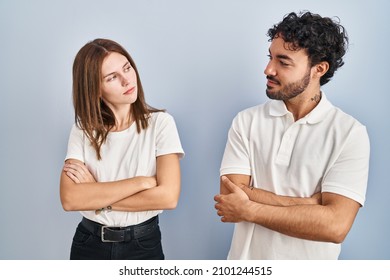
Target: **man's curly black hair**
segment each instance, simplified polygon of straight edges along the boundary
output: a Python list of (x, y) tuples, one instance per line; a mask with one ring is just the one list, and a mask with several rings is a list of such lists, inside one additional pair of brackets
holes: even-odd
[(332, 19), (308, 12), (297, 14), (293, 12), (284, 17), (282, 21), (268, 30), (267, 34), (270, 42), (275, 38), (281, 37), (285, 42), (289, 43), (288, 47), (293, 50), (304, 49), (307, 51), (311, 65), (312, 67), (322, 61), (327, 61), (329, 64), (329, 69), (325, 75), (321, 77), (320, 82), (321, 86), (327, 83), (333, 76), (335, 71), (344, 64), (343, 57), (348, 47), (348, 37), (345, 28), (339, 24), (339, 22)]

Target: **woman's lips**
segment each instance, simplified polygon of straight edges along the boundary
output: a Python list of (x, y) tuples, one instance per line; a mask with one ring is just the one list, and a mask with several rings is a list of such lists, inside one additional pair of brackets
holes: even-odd
[(131, 88), (124, 93), (124, 95), (128, 95), (133, 93), (135, 90), (135, 86)]

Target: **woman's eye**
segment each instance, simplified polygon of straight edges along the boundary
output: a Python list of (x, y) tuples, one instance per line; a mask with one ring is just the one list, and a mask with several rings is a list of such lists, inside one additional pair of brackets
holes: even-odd
[(132, 67), (130, 65), (125, 68), (125, 72), (131, 71), (130, 70)]
[(116, 75), (111, 75), (113, 76), (108, 77), (106, 81), (109, 82), (114, 80), (115, 78), (116, 80)]

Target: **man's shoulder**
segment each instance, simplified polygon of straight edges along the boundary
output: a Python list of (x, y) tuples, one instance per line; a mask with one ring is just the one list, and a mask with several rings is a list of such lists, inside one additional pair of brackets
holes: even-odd
[(269, 105), (270, 101), (250, 107), (244, 109), (237, 114), (237, 117), (243, 117), (248, 118), (246, 117), (252, 118), (260, 114), (261, 115), (266, 109)]
[(322, 110), (320, 114), (320, 118), (329, 119), (327, 120), (333, 123), (331, 124), (335, 124), (339, 123), (345, 127), (352, 126), (364, 126), (360, 121), (353, 116), (346, 112), (342, 109), (337, 106), (334, 105), (331, 101), (327, 99), (325, 95), (324, 96), (326, 100), (325, 105)]
[(363, 127), (366, 125), (364, 125), (357, 119), (353, 116), (347, 113), (341, 109), (337, 107), (333, 107), (333, 114), (329, 114), (333, 117), (333, 122), (339, 123), (345, 127), (351, 126), (355, 127), (355, 126), (359, 127)]
[(263, 120), (265, 119), (268, 114), (269, 110), (268, 105), (269, 107), (269, 102), (264, 103), (256, 105), (242, 110), (237, 113), (233, 120), (233, 124), (231, 125), (237, 129), (241, 129), (246, 130), (250, 128), (253, 124), (257, 124)]

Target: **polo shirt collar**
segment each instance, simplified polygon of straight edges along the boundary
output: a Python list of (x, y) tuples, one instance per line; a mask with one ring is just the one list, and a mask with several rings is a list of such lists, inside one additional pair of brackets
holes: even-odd
[[(300, 119), (300, 122), (312, 124), (318, 123), (322, 121), (326, 116), (329, 110), (333, 107), (326, 97), (325, 93), (323, 91), (322, 94), (321, 99), (318, 105), (307, 115), (304, 118)], [(270, 116), (279, 117), (285, 116), (285, 115), (290, 113), (287, 109), (284, 102), (279, 100), (271, 100), (269, 112)]]

